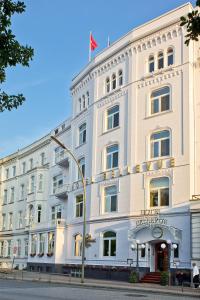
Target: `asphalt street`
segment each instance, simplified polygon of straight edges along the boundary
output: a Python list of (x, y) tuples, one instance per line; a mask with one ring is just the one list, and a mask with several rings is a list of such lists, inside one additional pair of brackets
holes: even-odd
[(146, 293), (142, 291), (140, 292), (125, 291), (104, 289), (77, 287), (67, 285), (59, 284), (55, 284), (17, 281), (15, 280), (0, 280), (0, 300), (51, 300), (94, 300), (92, 299), (98, 300), (102, 299), (107, 300), (130, 300), (128, 299), (153, 300), (188, 300), (195, 299), (191, 297), (178, 296), (162, 295)]

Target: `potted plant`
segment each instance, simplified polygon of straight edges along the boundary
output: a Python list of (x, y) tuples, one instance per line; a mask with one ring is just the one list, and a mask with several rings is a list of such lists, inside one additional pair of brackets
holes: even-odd
[(167, 272), (161, 272), (161, 276), (160, 283), (162, 286), (165, 286), (169, 284), (169, 273)]
[(34, 252), (35, 253), (30, 253), (30, 256), (33, 257), (37, 254)]
[(137, 283), (138, 281), (138, 276), (136, 272), (132, 271), (129, 278), (129, 282), (132, 283)]

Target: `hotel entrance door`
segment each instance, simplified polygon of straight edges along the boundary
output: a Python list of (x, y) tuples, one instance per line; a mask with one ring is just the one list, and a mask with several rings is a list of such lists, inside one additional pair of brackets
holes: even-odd
[(160, 245), (165, 243), (162, 242), (159, 243), (155, 244), (155, 271), (158, 272), (164, 271), (168, 271), (168, 246), (166, 243), (165, 245), (167, 246), (163, 249)]

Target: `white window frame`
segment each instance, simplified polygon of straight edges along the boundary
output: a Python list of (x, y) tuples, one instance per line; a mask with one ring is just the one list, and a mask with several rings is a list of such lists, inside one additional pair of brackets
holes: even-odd
[[(80, 218), (83, 217), (83, 194), (78, 194), (77, 196), (76, 194), (75, 201), (75, 216), (76, 218)], [(81, 198), (82, 196), (82, 200)], [(79, 198), (81, 199), (78, 199)]]
[[(112, 184), (114, 185), (104, 186), (103, 197), (104, 198), (103, 201), (103, 213), (108, 214), (112, 213), (116, 213), (118, 210), (118, 188), (116, 184)], [(106, 194), (106, 190), (110, 189), (108, 188), (112, 188), (115, 187), (116, 191), (115, 193), (111, 194)], [(111, 210), (111, 203), (113, 200), (114, 202), (113, 197), (115, 197), (116, 205), (116, 210)], [(109, 202), (110, 206), (109, 210), (106, 209), (107, 206), (106, 203)]]
[(80, 146), (86, 143), (87, 138), (87, 134), (86, 127), (87, 129), (86, 124), (86, 122), (82, 123), (79, 127), (79, 146)]
[[(156, 131), (151, 133), (150, 136), (150, 160), (156, 160), (161, 158), (170, 157), (171, 153), (171, 131), (168, 129), (161, 129), (163, 130)], [(161, 156), (162, 141), (164, 141), (165, 140), (169, 140), (169, 153), (170, 154)], [(154, 134), (158, 134), (165, 131), (166, 131), (170, 134), (169, 135), (168, 137), (164, 137), (159, 139), (154, 139), (153, 141), (152, 137)], [(158, 143), (158, 156), (154, 156), (153, 154), (155, 152), (151, 150), (155, 148), (154, 147), (155, 143)]]
[[(164, 53), (163, 51), (159, 51), (157, 58), (157, 68), (158, 70), (162, 70), (165, 66)], [(162, 59), (162, 65), (164, 66), (160, 67), (159, 66), (160, 62)]]
[[(117, 104), (107, 109), (106, 114), (106, 131), (113, 130), (111, 129), (117, 128), (119, 127), (120, 119), (120, 106)], [(114, 122), (116, 114), (117, 116), (118, 114), (118, 125), (114, 126)], [(110, 111), (116, 107), (118, 107), (118, 111), (117, 111), (113, 113), (109, 113), (109, 111)], [(110, 128), (109, 126), (110, 122), (109, 122), (110, 120), (111, 118), (111, 124), (112, 124)]]
[[(159, 114), (165, 113), (170, 111), (171, 109), (171, 90), (170, 86), (166, 85), (151, 91), (149, 105), (149, 115), (152, 116), (157, 116)], [(163, 97), (167, 97), (165, 96), (169, 96), (169, 108), (165, 110), (161, 110), (162, 100)], [(152, 105), (158, 98), (158, 112), (152, 112)], [(168, 92), (163, 92), (165, 93), (158, 95), (160, 96), (151, 96), (155, 93), (164, 90), (166, 88), (170, 89), (169, 90)]]
[[(79, 164), (84, 178), (85, 178), (85, 172), (86, 170), (85, 165), (86, 167), (85, 161), (85, 157), (83, 157), (85, 156), (81, 157), (78, 161)], [(77, 169), (77, 176), (78, 180), (81, 180), (81, 175), (78, 168)]]
[[(174, 65), (174, 58), (175, 60), (174, 53), (174, 48), (172, 47), (168, 47), (167, 52), (167, 66), (171, 66)], [(169, 58), (170, 56), (174, 57), (172, 58), (173, 62), (172, 64), (169, 64)], [(171, 50), (173, 51), (170, 51)]]
[[(151, 54), (150, 56), (149, 54), (148, 63), (148, 73), (151, 73), (155, 71), (155, 58), (153, 54)], [(153, 69), (151, 72), (151, 67), (153, 63)]]
[[(170, 205), (170, 178), (167, 176), (161, 176), (163, 177), (159, 177), (151, 178), (149, 182), (149, 207), (152, 208), (158, 208), (169, 207)], [(151, 188), (151, 181), (153, 180), (157, 180), (161, 179), (162, 180), (163, 178), (167, 178), (168, 180), (168, 186), (164, 185), (166, 186), (157, 187), (155, 188)], [(161, 190), (168, 188), (168, 192), (169, 198), (168, 203), (169, 201), (168, 205), (161, 205)], [(153, 204), (151, 207), (151, 192), (155, 192), (156, 190), (158, 193), (158, 204), (157, 206), (153, 206)]]
[[(105, 170), (110, 170), (115, 169), (119, 167), (119, 145), (117, 143), (113, 143), (115, 144), (108, 145), (105, 150), (106, 155), (105, 156)], [(117, 166), (113, 166), (113, 157), (115, 153), (118, 153), (118, 161)], [(112, 152), (108, 153), (108, 149), (112, 147), (117, 145), (118, 149)], [(108, 166), (108, 159), (109, 155), (111, 158), (111, 167)]]
[(74, 235), (74, 257), (81, 257), (82, 251), (82, 235), (80, 233), (76, 233), (78, 234)]
[[(112, 230), (108, 230), (104, 232), (103, 235), (103, 249), (102, 249), (103, 251), (102, 256), (105, 258), (116, 258), (117, 250), (117, 236), (116, 232), (115, 232)], [(114, 240), (115, 240), (115, 255), (111, 255), (111, 241)], [(104, 242), (107, 241), (108, 241), (108, 255), (104, 255), (104, 249), (105, 245)], [(109, 232), (111, 232), (115, 234), (115, 237), (104, 237), (105, 234)]]

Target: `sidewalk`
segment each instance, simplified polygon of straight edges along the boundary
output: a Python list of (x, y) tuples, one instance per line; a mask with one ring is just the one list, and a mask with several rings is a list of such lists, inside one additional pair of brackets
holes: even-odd
[(160, 294), (186, 296), (194, 297), (200, 299), (200, 288), (194, 289), (195, 288), (176, 286), (163, 286), (155, 284), (147, 284), (141, 283), (131, 284), (127, 282), (117, 281), (104, 280), (90, 279), (86, 278), (84, 284), (81, 283), (79, 278), (72, 277), (68, 275), (60, 274), (43, 273), (22, 271), (15, 271), (4, 273), (0, 273), (0, 279), (14, 279), (18, 280), (44, 282), (71, 285), (82, 287), (92, 288), (111, 289), (126, 291), (144, 292)]

